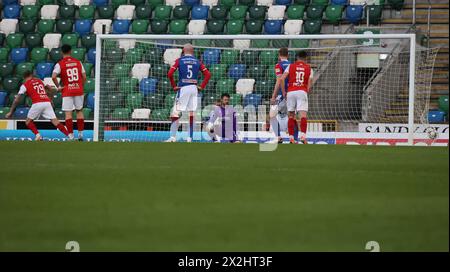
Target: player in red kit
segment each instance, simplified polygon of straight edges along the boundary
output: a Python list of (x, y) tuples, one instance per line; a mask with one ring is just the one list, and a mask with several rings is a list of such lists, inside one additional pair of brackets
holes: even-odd
[[(296, 56), (296, 61), (288, 66), (285, 70), (281, 78), (281, 82), (284, 82), (288, 77), (287, 98), (287, 106), (289, 114), (288, 125), (288, 129), (291, 143), (296, 143), (295, 138), (294, 140), (295, 127), (298, 127), (298, 121), (300, 121), (300, 127), (299, 131), (301, 132), (300, 140), (303, 144), (307, 144), (306, 134), (307, 128), (308, 97), (308, 93), (313, 82), (313, 71), (310, 66), (305, 60), (307, 55), (305, 51), (299, 51)], [(284, 93), (286, 87), (285, 84), (281, 84), (281, 87)], [(296, 119), (297, 116), (300, 120)]]
[(26, 126), (35, 134), (35, 140), (38, 141), (43, 139), (36, 127), (33, 121), (38, 118), (42, 115), (45, 118), (51, 120), (52, 124), (56, 127), (63, 133), (68, 137), (69, 134), (66, 128), (59, 121), (56, 116), (52, 107), (51, 102), (46, 92), (46, 89), (49, 90), (49, 86), (44, 86), (43, 82), (39, 79), (33, 77), (31, 71), (26, 71), (23, 76), (24, 76), (24, 83), (20, 88), (18, 94), (15, 99), (11, 107), (10, 111), (6, 114), (6, 118), (10, 118), (13, 114), (17, 106), (20, 102), (22, 98), (22, 95), (28, 95), (32, 101), (32, 105), (28, 113), (27, 118), (25, 122)]
[[(78, 135), (79, 140), (83, 140), (84, 120), (83, 112), (84, 94), (83, 86), (86, 80), (86, 73), (83, 66), (80, 61), (72, 57), (71, 56), (71, 46), (66, 44), (61, 47), (61, 51), (64, 57), (55, 65), (52, 76), (52, 79), (57, 88), (62, 91), (62, 109), (65, 113), (65, 124), (70, 134), (73, 135), (73, 122), (72, 118), (74, 109), (76, 111)], [(63, 86), (60, 88), (57, 78), (59, 74)]]

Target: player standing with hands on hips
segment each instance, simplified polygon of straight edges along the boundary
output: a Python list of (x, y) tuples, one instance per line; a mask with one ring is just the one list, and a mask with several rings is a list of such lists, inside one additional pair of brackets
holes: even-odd
[[(165, 142), (176, 142), (176, 134), (179, 124), (180, 112), (189, 112), (189, 135), (186, 142), (192, 142), (194, 126), (194, 113), (197, 108), (197, 100), (198, 90), (203, 90), (206, 86), (211, 76), (211, 74), (201, 61), (194, 57), (194, 47), (189, 43), (184, 45), (183, 50), (183, 56), (177, 59), (168, 72), (168, 77), (173, 88), (177, 93), (175, 104), (171, 114), (172, 123), (170, 129), (170, 138)], [(178, 87), (176, 84), (173, 75), (177, 69), (179, 72), (179, 76)], [(200, 86), (197, 86), (198, 82), (199, 72), (203, 72), (204, 78)]]
[[(84, 120), (83, 110), (84, 98), (84, 91), (83, 87), (86, 80), (86, 73), (84, 68), (80, 61), (72, 57), (71, 56), (71, 46), (66, 44), (61, 47), (61, 51), (64, 57), (55, 65), (52, 75), (52, 79), (58, 90), (62, 91), (62, 109), (65, 113), (65, 124), (70, 134), (70, 137), (73, 138), (73, 122), (72, 118), (74, 109), (76, 111), (78, 138), (81, 142), (83, 140)], [(60, 87), (57, 78), (59, 74), (63, 85), (64, 86)]]

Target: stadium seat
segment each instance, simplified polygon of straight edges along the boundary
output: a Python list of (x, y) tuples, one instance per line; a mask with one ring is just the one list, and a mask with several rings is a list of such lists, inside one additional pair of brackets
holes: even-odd
[(149, 75), (149, 73), (151, 65), (148, 63), (137, 63), (135, 64), (134, 64), (131, 71), (131, 75), (133, 78), (137, 78), (140, 82), (143, 78), (147, 78)]
[(169, 24), (169, 33), (174, 34), (185, 34), (186, 32), (187, 20), (171, 20)]
[(255, 83), (255, 79), (242, 78), (238, 80), (236, 84), (236, 93), (240, 94), (244, 96), (253, 92), (254, 85)]
[(311, 0), (294, 0), (293, 3), (299, 5), (307, 6), (309, 5)]
[(74, 19), (75, 17), (75, 15), (76, 9), (74, 5), (62, 5), (64, 6), (60, 6), (58, 12), (59, 10), (59, 18), (62, 19)]
[(62, 34), (69, 33), (73, 32), (73, 21), (70, 19), (60, 19), (56, 21), (56, 32)]
[[(45, 85), (49, 85), (55, 87), (55, 85), (51, 77), (47, 77), (42, 80), (44, 84)], [(57, 81), (60, 82), (60, 78), (57, 78)]]
[(137, 20), (133, 20), (131, 27), (131, 33), (136, 34), (144, 34), (148, 32), (149, 21), (147, 20), (143, 20), (139, 19)]
[(183, 2), (185, 5), (192, 6), (198, 5), (200, 4), (200, 0), (183, 0)]
[(136, 44), (136, 40), (134, 39), (122, 39), (118, 41), (118, 46), (126, 52), (130, 49), (131, 49), (135, 48)]
[(204, 64), (208, 66), (212, 65), (213, 64), (218, 64), (220, 59), (221, 53), (222, 52), (218, 49), (208, 49), (204, 51), (202, 59)]
[(13, 64), (18, 64), (26, 61), (28, 56), (28, 48), (13, 48), (10, 53), (10, 58)]
[(171, 15), (172, 10), (172, 6), (166, 5), (161, 5), (157, 7), (156, 8), (154, 14), (154, 19), (161, 20), (169, 20)]
[(10, 4), (12, 5), (7, 5), (3, 7), (3, 18), (8, 19), (19, 19), (20, 15), (21, 8), (20, 5), (14, 4)]
[(428, 119), (429, 123), (444, 123), (446, 114), (444, 111), (435, 110), (428, 112)]
[(284, 33), (287, 35), (298, 35), (301, 33), (303, 21), (301, 20), (286, 20), (286, 21), (284, 25)]
[(229, 9), (236, 4), (236, 0), (219, 0), (219, 5), (221, 5), (227, 7), (227, 9)]
[(227, 18), (228, 14), (228, 8), (225, 6), (218, 5), (210, 8), (211, 18), (214, 19), (224, 20)]
[(54, 30), (55, 20), (45, 19), (41, 19), (43, 20), (39, 20), (39, 21), (37, 24), (37, 31), (42, 34), (45, 35), (45, 34), (54, 32)]
[(133, 18), (135, 7), (134, 5), (121, 5), (117, 8), (116, 13), (116, 19), (123, 20), (132, 20)]
[(251, 50), (244, 50), (241, 54), (241, 60), (243, 64), (249, 65), (254, 64), (259, 57), (259, 51)]
[(39, 14), (41, 6), (37, 5), (26, 5), (22, 7), (22, 14), (21, 19), (26, 19), (35, 20), (35, 21), (39, 18)]
[(220, 0), (203, 0), (201, 1), (202, 5), (206, 5), (210, 7), (210, 8), (214, 6), (218, 5), (219, 1)]
[(236, 49), (242, 50), (250, 48), (250, 46), (251, 40), (244, 40), (240, 39), (240, 40), (235, 39), (232, 43), (233, 43), (233, 48)]
[(16, 70), (15, 72), (17, 77), (22, 78), (24, 73), (27, 71), (29, 71), (33, 72), (34, 68), (34, 64), (29, 62), (22, 62), (16, 66)]
[(247, 70), (246, 78), (252, 78), (260, 80), (262, 80), (265, 76), (267, 68), (267, 66), (263, 65), (250, 65)]
[(96, 34), (102, 34), (103, 32), (103, 26), (105, 26), (105, 30), (104, 34), (109, 34), (111, 31), (112, 20), (108, 19), (98, 19), (94, 22), (93, 27), (93, 32)]
[[(78, 6), (78, 7), (86, 5), (89, 5), (91, 1), (92, 0), (72, 0), (73, 4), (74, 5)], [(67, 0), (66, 1), (66, 3), (68, 3)]]
[(234, 106), (241, 105), (242, 103), (242, 96), (239, 94), (230, 94), (230, 105)]
[(6, 114), (9, 112), (10, 108), (8, 107), (0, 107), (0, 118), (3, 119), (4, 119)]
[(237, 2), (241, 5), (253, 6), (255, 4), (255, 0), (240, 0)]
[(14, 48), (21, 47), (23, 43), (24, 38), (24, 34), (22, 33), (12, 33), (6, 37), (6, 45), (10, 48)]
[(225, 48), (232, 47), (232, 40), (228, 39), (215, 39), (213, 42), (214, 46), (217, 47)]
[(262, 39), (264, 40), (252, 40), (251, 43), (251, 47), (254, 48), (266, 48), (270, 46), (270, 40), (266, 40)]
[(206, 21), (207, 20), (191, 20), (188, 25), (188, 34), (193, 35), (203, 35), (205, 31)]
[(273, 0), (258, 0), (256, 1), (257, 5), (261, 6), (265, 6), (269, 7), (273, 4)]
[(47, 48), (42, 48), (36, 47), (32, 49), (30, 55), (30, 60), (34, 63), (38, 63), (47, 61), (47, 58), (49, 51)]
[(181, 5), (182, 4), (182, 0), (166, 0), (165, 3), (166, 1), (166, 5), (168, 5), (172, 7), (174, 7), (178, 5)]
[(342, 19), (343, 6), (341, 5), (328, 5), (325, 11), (325, 15), (328, 21), (333, 24), (338, 24)]
[(158, 81), (158, 90), (163, 93), (167, 93), (168, 92), (173, 91), (169, 79), (168, 81), (167, 77), (163, 77), (165, 78), (159, 78)]
[(229, 14), (231, 20), (245, 20), (248, 8), (248, 7), (244, 5), (238, 5), (231, 7)]
[(128, 34), (129, 32), (130, 24), (130, 20), (122, 20), (118, 19), (114, 21), (112, 26), (113, 30), (113, 34)]
[(73, 48), (78, 46), (79, 35), (76, 33), (67, 33), (69, 34), (64, 34), (61, 39), (61, 43), (62, 45), (67, 44), (71, 46)]
[(267, 7), (263, 6), (250, 6), (248, 10), (249, 18), (255, 20), (264, 20), (266, 19), (266, 15)]
[(306, 20), (304, 23), (304, 33), (307, 34), (320, 34), (322, 26), (322, 21), (320, 20)]
[(228, 75), (229, 77), (234, 79), (237, 80), (244, 77), (246, 73), (246, 65), (244, 64), (231, 64), (229, 68)]
[(148, 0), (148, 5), (153, 9), (157, 7), (159, 5), (163, 5), (165, 1), (166, 0)]
[(265, 65), (269, 65), (273, 66), (277, 61), (278, 60), (278, 56), (276, 51), (263, 51), (260, 53), (259, 62), (260, 64)]
[(266, 20), (264, 24), (264, 32), (267, 34), (281, 34), (282, 28), (282, 21), (280, 20)]
[(100, 7), (98, 6), (103, 6), (108, 5), (109, 1), (110, 0), (93, 0), (93, 4), (95, 4), (95, 6)]
[(346, 8), (346, 18), (349, 22), (353, 24), (357, 24), (361, 21), (363, 14), (364, 8), (363, 6), (355, 5), (351, 5)]
[(168, 26), (168, 22), (165, 20), (152, 20), (151, 23), (151, 29), (152, 33), (157, 34), (166, 34), (167, 32)]
[(84, 62), (83, 65), (84, 68), (86, 73), (86, 76), (89, 77), (91, 76), (93, 69), (93, 64), (91, 63)]
[(311, 5), (307, 7), (306, 12), (306, 16), (308, 19), (321, 20), (323, 16), (324, 10), (325, 10), (324, 6), (316, 5)]
[[(6, 107), (7, 93), (8, 92), (1, 91), (0, 92), (0, 111), (5, 105)], [(1, 112), (0, 115), (2, 114)]]
[(190, 16), (190, 13), (191, 7), (187, 5), (181, 5), (174, 7), (172, 13), (172, 19), (181, 19), (188, 20)]
[(327, 6), (329, 1), (330, 0), (311, 0), (310, 4), (313, 5)]
[[(62, 104), (62, 96), (60, 92), (59, 92), (55, 94), (51, 97), (51, 98), (53, 102), (54, 108), (58, 109), (61, 108)], [(64, 117), (63, 119), (65, 119)]]
[(155, 93), (157, 89), (158, 80), (159, 79), (146, 77), (141, 80), (139, 84), (139, 89), (140, 93), (146, 96), (147, 95)]
[(73, 48), (72, 51), (71, 55), (72, 57), (77, 59), (81, 61), (82, 62), (84, 62), (85, 58), (86, 50), (85, 48)]
[(274, 48), (289, 47), (289, 40), (285, 39), (277, 39), (272, 41), (272, 45)]
[(225, 22), (226, 21), (222, 20), (211, 19), (207, 21), (207, 29), (209, 34), (223, 34), (224, 32)]
[(1, 63), (0, 66), (0, 78), (6, 78), (4, 77), (12, 76), (14, 71), (14, 64), (10, 63)]
[(448, 119), (449, 105), (449, 96), (447, 95), (443, 95), (439, 97), (438, 102), (439, 106), (439, 110), (440, 110), (446, 113)]
[(399, 11), (403, 8), (405, 0), (388, 0), (388, 2), (392, 8), (398, 11)]
[(226, 73), (228, 65), (226, 64), (212, 64), (209, 68), (209, 69), (211, 72), (211, 79), (215, 81), (224, 78), (226, 75)]
[(5, 34), (0, 32), (0, 47), (3, 47), (3, 44), (6, 38), (6, 35)]
[(86, 19), (90, 20), (94, 19), (95, 13), (95, 7), (92, 5), (82, 5), (84, 6), (80, 6), (79, 11), (79, 18), (77, 19), (83, 19), (88, 20)]
[(43, 46), (48, 49), (51, 50), (51, 49), (60, 47), (61, 34), (57, 33), (48, 33), (44, 35), (43, 42)]
[(242, 34), (244, 22), (243, 20), (229, 20), (227, 23), (227, 34)]
[(137, 87), (139, 83), (139, 80), (135, 78), (124, 78), (120, 81), (119, 85), (119, 89), (122, 93), (127, 94), (133, 93), (137, 91)]
[(337, 5), (346, 6), (348, 1), (349, 0), (331, 0), (331, 5)]
[(131, 116), (131, 109), (127, 108), (115, 108), (111, 116), (114, 119), (129, 119)]
[(369, 16), (369, 23), (374, 25), (378, 25), (381, 21), (382, 14), (383, 10), (383, 7), (380, 5), (371, 5), (366, 8), (368, 8)]
[(236, 50), (224, 50), (221, 55), (221, 62), (219, 63), (230, 65), (238, 62), (239, 52)]
[(170, 111), (167, 109), (156, 109), (151, 112), (151, 119), (157, 121), (164, 121), (169, 119), (169, 117)]
[(91, 48), (95, 47), (96, 41), (95, 34), (92, 34), (92, 33), (81, 37), (81, 42), (82, 46), (88, 49)]
[[(113, 6), (105, 5), (101, 6), (97, 6), (97, 11), (99, 20), (100, 19), (109, 19), (109, 20), (113, 19), (115, 11)], [(136, 17), (139, 18), (139, 7), (136, 11)], [(150, 9), (150, 14), (151, 12), (151, 7)]]
[(284, 14), (286, 9), (286, 6), (282, 5), (273, 5), (271, 6), (270, 6), (267, 13), (269, 21), (270, 20), (281, 20), (284, 18)]
[(197, 5), (192, 8), (191, 15), (191, 19), (194, 20), (207, 20), (208, 18), (209, 10), (209, 6)]
[(229, 79), (224, 79), (217, 81), (216, 86), (217, 92), (220, 93), (235, 93), (235, 80), (231, 78), (227, 78)]
[(310, 41), (308, 40), (292, 40), (291, 45), (292, 48), (308, 48), (309, 46)]
[(84, 91), (84, 93), (93, 93), (95, 90), (95, 79), (91, 78), (87, 78), (85, 82), (83, 87)]
[(6, 35), (4, 36), (8, 36), (10, 33), (14, 33), (16, 31), (16, 27), (18, 23), (18, 20), (16, 19), (4, 19), (0, 21), (0, 32), (4, 33)]
[(292, 0), (275, 0), (275, 4), (278, 5), (282, 5), (289, 6), (291, 4)]
[(49, 53), (49, 57), (51, 61), (56, 63), (57, 62), (61, 59), (62, 59), (62, 54), (59, 48), (54, 48), (52, 49), (51, 49)]
[(54, 20), (57, 18), (59, 7), (59, 5), (43, 5), (40, 11), (41, 17), (41, 19), (50, 19)]
[(3, 89), (10, 93), (17, 93), (19, 89), (21, 83), (21, 79), (15, 76), (11, 77), (6, 77), (4, 78), (2, 83)]
[(26, 19), (24, 19), (19, 21), (19, 32), (24, 33), (22, 34), (27, 34), (35, 31), (35, 29), (36, 25), (34, 20)]
[(165, 64), (172, 65), (175, 63), (176, 59), (180, 58), (182, 53), (182, 49), (180, 48), (169, 48), (171, 49), (166, 49), (163, 55), (164, 61)]
[(265, 21), (259, 20), (247, 20), (245, 26), (246, 32), (249, 34), (261, 34), (264, 22)]
[(26, 119), (29, 111), (29, 108), (27, 107), (18, 107), (14, 113), (13, 116), (14, 119)]
[(131, 93), (133, 94), (129, 94), (126, 98), (126, 105), (130, 108), (139, 108), (142, 106), (143, 96), (141, 93)]
[(41, 80), (42, 79), (46, 77), (51, 77), (53, 69), (53, 63), (44, 62), (42, 63), (38, 63), (35, 67), (37, 78), (38, 76)]
[(91, 50), (90, 48), (87, 54), (87, 61), (95, 65), (95, 58), (96, 50), (95, 48), (91, 48)]
[(121, 5), (123, 5), (127, 4), (128, 0), (111, 0), (111, 2), (112, 6), (116, 9)]
[(260, 104), (261, 106), (262, 99), (261, 95), (257, 94), (249, 94), (244, 97), (243, 106), (245, 107), (250, 106), (254, 106), (256, 109)]
[(41, 34), (39, 33), (30, 33), (25, 36), (25, 43), (28, 48), (40, 47), (42, 46), (42, 42), (43, 38)]
[(75, 23), (75, 32), (78, 33), (79, 36), (83, 36), (90, 33), (91, 32), (92, 24), (92, 20), (87, 19), (83, 19), (81, 20), (77, 20)]

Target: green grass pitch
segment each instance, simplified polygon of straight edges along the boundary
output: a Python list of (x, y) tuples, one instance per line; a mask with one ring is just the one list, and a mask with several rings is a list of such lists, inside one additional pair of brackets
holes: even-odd
[(256, 144), (73, 143), (0, 142), (0, 251), (64, 251), (66, 242), (74, 240), (79, 242), (81, 251), (365, 251), (366, 241), (378, 241), (382, 251), (449, 251), (449, 154), (447, 148), (291, 145), (282, 145), (274, 152), (259, 152)]

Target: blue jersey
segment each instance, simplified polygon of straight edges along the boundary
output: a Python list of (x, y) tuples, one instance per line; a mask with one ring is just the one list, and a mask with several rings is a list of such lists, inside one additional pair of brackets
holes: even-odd
[(191, 55), (187, 55), (179, 58), (175, 62), (171, 69), (179, 70), (179, 77), (178, 86), (181, 87), (189, 85), (197, 85), (198, 82), (199, 72), (203, 71), (207, 68), (198, 59)]
[[(291, 63), (289, 60), (282, 60), (277, 63), (275, 67), (275, 72), (277, 77), (281, 77), (283, 74), (285, 70)], [(286, 78), (285, 83), (285, 89), (287, 92), (288, 86), (288, 78)], [(281, 87), (278, 94), (278, 95), (282, 95)]]

